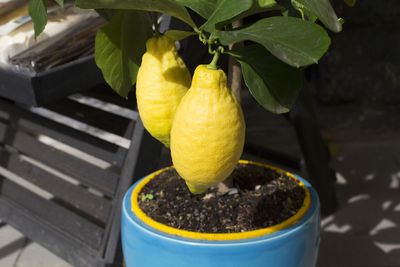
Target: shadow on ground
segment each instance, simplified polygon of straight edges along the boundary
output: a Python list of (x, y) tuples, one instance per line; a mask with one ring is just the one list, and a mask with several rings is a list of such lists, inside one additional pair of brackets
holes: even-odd
[(319, 261), (319, 267), (344, 266), (400, 266), (400, 168), (399, 164), (400, 148), (400, 143), (391, 140), (390, 142), (363, 143), (359, 144), (355, 143), (342, 145), (334, 163), (338, 176), (337, 192), (341, 206), (334, 215), (328, 217), (323, 220), (323, 230)]

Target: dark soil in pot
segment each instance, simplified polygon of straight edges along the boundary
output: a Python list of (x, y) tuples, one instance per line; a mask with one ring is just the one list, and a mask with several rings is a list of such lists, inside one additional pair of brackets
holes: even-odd
[(175, 228), (196, 232), (207, 233), (231, 233), (249, 231), (267, 227), (278, 224), (292, 216), (301, 208), (305, 195), (303, 188), (299, 185), (299, 181), (287, 175), (264, 167), (248, 164), (238, 164), (232, 175), (237, 192), (223, 195), (219, 195), (216, 187), (210, 188), (205, 194), (194, 195), (188, 189), (183, 179), (179, 177), (175, 169), (169, 169), (159, 174), (146, 184), (139, 195), (139, 206), (147, 215), (156, 221)]

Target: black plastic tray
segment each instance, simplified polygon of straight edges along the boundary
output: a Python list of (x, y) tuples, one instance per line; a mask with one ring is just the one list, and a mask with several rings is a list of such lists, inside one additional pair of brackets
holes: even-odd
[(94, 59), (94, 55), (84, 57), (39, 73), (23, 69), (0, 68), (0, 96), (14, 101), (18, 103), (33, 106), (42, 106), (47, 103), (74, 93), (89, 89), (105, 82), (100, 71), (96, 65)]

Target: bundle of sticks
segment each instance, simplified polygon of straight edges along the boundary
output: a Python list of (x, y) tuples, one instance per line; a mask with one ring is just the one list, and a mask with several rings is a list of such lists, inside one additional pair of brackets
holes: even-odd
[(74, 60), (94, 53), (94, 42), (97, 31), (105, 24), (105, 20), (99, 16), (82, 22), (77, 24), (65, 31), (43, 42), (36, 44), (14, 56), (9, 59), (9, 62), (17, 66), (34, 70), (36, 72), (47, 70)]
[[(36, 72), (41, 72), (77, 59), (94, 53), (94, 44), (97, 31), (105, 24), (105, 20), (91, 11), (86, 12), (73, 8), (73, 0), (65, 0), (63, 9), (54, 3), (54, 1), (48, 1), (48, 20), (53, 23), (51, 29), (42, 33), (43, 37), (33, 41), (33, 26), (28, 15), (28, 8), (29, 0), (11, 0), (6, 2), (0, 1), (0, 27), (2, 27), (0, 42), (2, 42), (4, 49), (10, 47), (10, 50), (4, 50), (3, 61), (7, 64), (30, 69)], [(17, 18), (26, 18), (21, 24)], [(60, 23), (60, 29), (56, 23)], [(20, 34), (24, 34), (22, 38)]]

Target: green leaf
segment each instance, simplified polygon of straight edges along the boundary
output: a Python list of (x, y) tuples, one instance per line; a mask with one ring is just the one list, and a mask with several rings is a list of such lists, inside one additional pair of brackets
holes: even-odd
[(277, 114), (288, 112), (294, 104), (301, 89), (301, 71), (295, 68), (289, 66), (270, 54), (267, 50), (260, 45), (256, 44), (254, 45), (246, 46), (242, 48), (228, 52), (229, 54), (233, 56), (241, 63), (244, 80), (254, 98), (266, 109)]
[(245, 12), (235, 19), (239, 19), (255, 14), (273, 10), (280, 10), (283, 8), (277, 4), (275, 0), (257, 0), (259, 1), (254, 1), (253, 5), (249, 10)]
[(293, 4), (292, 0), (277, 0), (278, 4), (283, 7), (282, 11), (282, 15), (284, 16), (288, 16), (292, 17), (301, 18), (301, 14), (298, 9), (296, 9), (293, 5)]
[(141, 199), (142, 203), (143, 202), (147, 200), (151, 200), (155, 197), (151, 194), (145, 194), (147, 195), (143, 195)]
[(292, 6), (298, 10), (301, 14), (303, 19), (304, 18), (308, 18), (306, 19), (312, 22), (315, 22), (318, 18), (317, 16), (306, 7), (302, 4), (300, 3), (296, 0), (291, 0), (291, 2)]
[(145, 41), (152, 35), (151, 22), (148, 13), (139, 11), (128, 11), (122, 10), (116, 12), (111, 21), (101, 28), (96, 37), (95, 46), (95, 60), (97, 65), (102, 71), (105, 81), (120, 95), (126, 98), (136, 80), (137, 73), (141, 63), (142, 56), (145, 51)]
[(243, 29), (231, 31), (220, 31), (218, 34), (222, 45), (227, 45), (245, 40), (250, 40), (261, 44), (275, 56), (290, 65), (295, 67), (306, 66), (317, 62), (327, 50), (330, 44), (330, 38), (324, 29), (320, 26), (310, 22), (291, 17), (280, 17), (276, 16), (259, 20), (259, 21)]
[(252, 7), (253, 1), (251, 0), (242, 0), (238, 1), (226, 0), (218, 0), (217, 4), (214, 11), (210, 16), (206, 22), (200, 27), (209, 32), (213, 32), (217, 24), (228, 20), (240, 14), (245, 11), (246, 11)]
[(196, 35), (196, 33), (195, 32), (191, 32), (178, 30), (169, 30), (163, 34), (167, 36), (171, 39), (177, 41), (184, 39), (192, 35)]
[(306, 19), (310, 21), (314, 22), (319, 18), (305, 6), (296, 0), (277, 0), (282, 7), (284, 7), (283, 15), (285, 16), (289, 16), (299, 18)]
[(254, 2), (257, 2), (259, 6), (263, 8), (268, 7), (270, 7), (276, 4), (276, 1), (274, 0), (259, 0)]
[(46, 0), (30, 0), (29, 5), (29, 15), (31, 16), (34, 26), (34, 28), (35, 38), (43, 31), (47, 23), (47, 13)]
[(101, 16), (108, 21), (110, 21), (115, 13), (117, 11), (113, 9), (96, 9), (95, 11)]
[(338, 18), (336, 14), (329, 1), (330, 0), (296, 0), (297, 2), (301, 4), (311, 12), (314, 13), (327, 28), (335, 32), (338, 32), (342, 30), (342, 25), (338, 22)]
[(284, 8), (283, 7), (277, 4), (275, 0), (255, 0), (253, 3), (252, 7), (246, 11), (241, 13), (238, 15), (224, 22), (225, 25), (229, 23), (231, 23), (237, 20), (240, 20), (249, 16), (260, 13), (273, 10), (281, 10)]
[(191, 9), (196, 12), (204, 18), (207, 19), (214, 12), (217, 2), (217, 0), (177, 0), (179, 3)]
[(352, 7), (355, 6), (356, 2), (356, 0), (344, 0), (344, 1), (347, 5)]
[(170, 15), (178, 18), (185, 22), (194, 28), (196, 28), (196, 26), (185, 7), (180, 4), (178, 0), (126, 0), (76, 0), (75, 2), (76, 6), (86, 9), (103, 9), (107, 8), (112, 9), (120, 9), (139, 10), (152, 11), (169, 14)]
[[(187, 7), (188, 7), (202, 16), (203, 18), (208, 19), (215, 10), (217, 5), (218, 0), (176, 0), (178, 2)], [(234, 20), (243, 18), (249, 16), (253, 14), (259, 13), (273, 9), (277, 9), (278, 6), (275, 0), (255, 0), (252, 7), (248, 10), (231, 19), (227, 20), (227, 22)]]
[(64, 0), (55, 0), (57, 4), (61, 7), (65, 6), (62, 4), (64, 4)]

